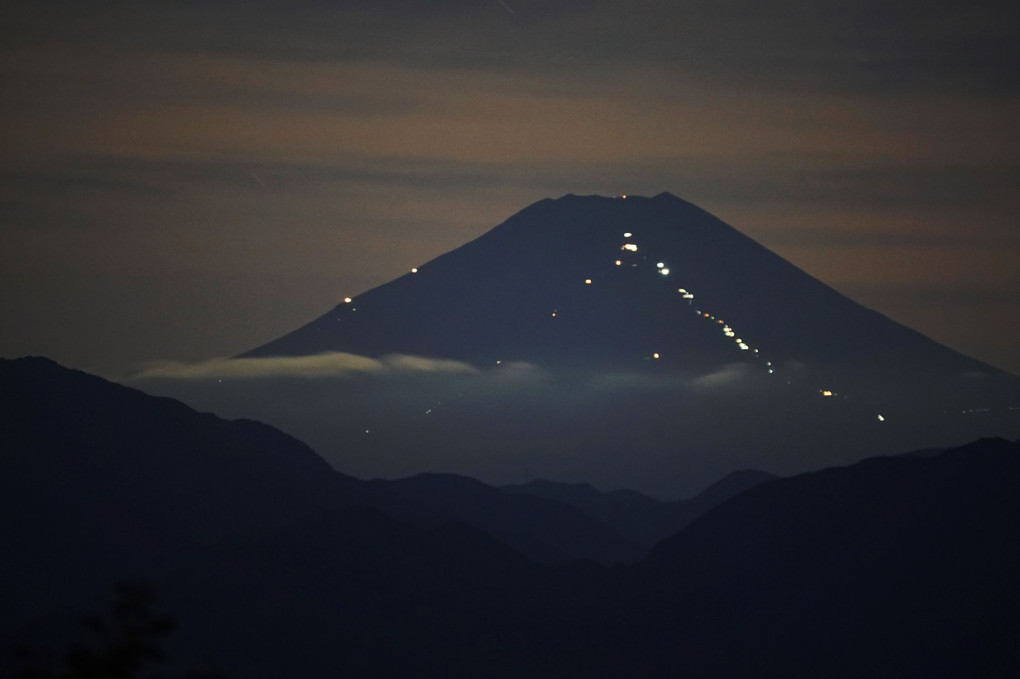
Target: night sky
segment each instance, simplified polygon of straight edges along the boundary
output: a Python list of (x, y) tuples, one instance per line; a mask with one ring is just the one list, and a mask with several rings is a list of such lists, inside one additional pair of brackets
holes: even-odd
[(295, 329), (348, 296), (369, 289), (481, 234), (535, 200), (571, 193), (654, 195), (666, 190), (703, 207), (845, 294), (969, 355), (1020, 374), (1020, 190), (1019, 20), (1013, 2), (749, 1), (696, 2), (481, 0), (450, 2), (258, 0), (6, 3), (0, 20), (0, 356), (42, 354), (74, 367), (116, 378), (155, 360), (192, 361), (237, 354)]

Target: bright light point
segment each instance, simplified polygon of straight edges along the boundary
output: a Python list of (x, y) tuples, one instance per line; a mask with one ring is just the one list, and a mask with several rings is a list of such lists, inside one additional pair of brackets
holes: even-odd
[(627, 197), (626, 193), (625, 195), (624, 193), (621, 197), (622, 199), (626, 199)]
[(660, 274), (664, 276), (665, 276), (669, 275), (670, 271), (668, 268), (664, 268), (660, 269)]
[(638, 246), (635, 244), (631, 243), (627, 243), (623, 245), (621, 249), (626, 250), (631, 252), (635, 252), (638, 250)]
[(411, 273), (417, 273), (418, 271), (418, 269), (416, 268), (412, 268), (411, 271)]
[(658, 353), (653, 353), (652, 357), (655, 359), (659, 359), (660, 358), (660, 354)]
[(771, 361), (767, 361), (766, 364), (768, 366), (772, 366), (772, 362)]
[(682, 288), (681, 288), (677, 291), (681, 294), (687, 294), (687, 290)]
[(878, 421), (882, 422), (886, 420), (885, 419), (883, 415), (879, 414), (877, 416)]
[(724, 334), (728, 337), (734, 337), (735, 335), (735, 333), (731, 331), (725, 331)]
[(740, 343), (739, 346), (740, 349), (745, 351), (749, 349), (748, 345), (744, 344), (745, 343)]
[(830, 390), (822, 390), (821, 392), (822, 396), (826, 397), (830, 397), (834, 395), (832, 391)]
[(622, 261), (620, 260), (616, 260), (615, 263), (616, 266), (620, 266), (622, 265)]
[(705, 312), (704, 314), (703, 312), (703, 317), (707, 318), (711, 315), (709, 313)]
[(657, 264), (657, 268), (661, 269), (662, 268), (665, 266), (663, 262), (658, 262)]
[(585, 279), (585, 283), (586, 285), (590, 285), (592, 284), (592, 280), (590, 279)]
[(634, 235), (630, 232), (627, 232), (623, 234), (624, 239), (625, 238), (629, 238), (633, 236)]
[(353, 301), (351, 297), (345, 297), (344, 300), (344, 302), (349, 304), (350, 303)]
[(769, 374), (773, 374), (774, 372), (774, 370), (770, 368), (769, 367), (768, 372)]
[(499, 365), (503, 362), (500, 360), (496, 360), (496, 364)]
[(683, 296), (684, 299), (693, 299), (694, 297), (694, 295), (693, 294), (688, 292), (689, 293), (684, 293)]

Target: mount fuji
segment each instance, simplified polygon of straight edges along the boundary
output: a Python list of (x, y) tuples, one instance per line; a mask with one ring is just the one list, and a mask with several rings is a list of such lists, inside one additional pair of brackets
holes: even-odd
[(309, 324), (238, 357), (242, 362), (346, 354), (391, 365), (438, 360), (461, 371), (364, 373), (337, 380), (273, 380), (260, 399), (252, 382), (185, 393), (179, 384), (142, 385), (222, 413), (265, 419), (309, 442), (342, 471), (365, 476), (400, 476), (426, 471), (458, 472), (496, 483), (515, 483), (534, 475), (614, 487), (627, 486), (662, 496), (692, 493), (735, 469), (754, 468), (782, 474), (853, 461), (857, 451), (888, 452), (961, 443), (981, 435), (1020, 436), (1020, 379), (947, 348), (846, 297), (693, 204), (665, 192), (654, 197), (567, 196), (536, 202), (480, 237), (381, 286), (346, 300)]
[(932, 370), (944, 374), (998, 371), (953, 352), (839, 294), (703, 210), (666, 192), (652, 198), (574, 196), (538, 201), (479, 238), (388, 283), (342, 303), (312, 323), (252, 351), (244, 356), (303, 355), (336, 350), (377, 357), (393, 353), (453, 358), (487, 366), (508, 359), (544, 364), (633, 366), (657, 356), (663, 366), (704, 373), (721, 364), (744, 362), (754, 365), (795, 361), (868, 373)]

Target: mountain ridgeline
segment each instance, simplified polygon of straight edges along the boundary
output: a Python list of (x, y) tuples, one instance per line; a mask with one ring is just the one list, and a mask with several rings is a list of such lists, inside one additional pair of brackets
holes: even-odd
[[(303, 444), (270, 427), (246, 420), (232, 422), (35, 358), (0, 362), (0, 588), (4, 593), (0, 637), (29, 643), (56, 659), (76, 635), (66, 623), (101, 605), (118, 578), (143, 579), (155, 584), (164, 610), (178, 622), (166, 669), (215, 667), (228, 677), (333, 676), (510, 677), (1009, 676), (1020, 660), (1015, 640), (1020, 624), (1020, 444), (991, 438), (946, 451), (887, 457), (784, 479), (749, 471), (732, 474), (689, 502), (663, 503), (630, 491), (602, 493), (589, 486), (535, 481), (501, 489), (453, 475), (423, 475), (395, 482), (359, 481), (334, 471)], [(17, 659), (1, 657), (0, 674), (17, 666)], [(31, 667), (18, 676), (48, 676)]]

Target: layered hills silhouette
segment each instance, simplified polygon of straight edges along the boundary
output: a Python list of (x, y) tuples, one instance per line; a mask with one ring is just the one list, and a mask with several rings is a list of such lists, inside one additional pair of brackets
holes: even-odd
[(631, 488), (666, 500), (689, 497), (735, 469), (754, 468), (782, 475), (854, 461), (864, 451), (882, 453), (963, 443), (981, 436), (1020, 437), (1020, 379), (941, 345), (845, 297), (693, 204), (666, 193), (653, 197), (568, 196), (536, 202), (478, 238), (386, 284), (350, 298), (307, 325), (227, 362), (229, 369), (138, 376), (136, 385), (224, 415), (268, 421), (308, 442), (337, 468), (360, 477), (400, 477), (434, 471), (471, 476), (493, 485), (518, 484), (532, 476), (605, 488)]
[[(60, 640), (64, 621), (101, 604), (109, 581), (143, 577), (153, 581), (180, 629), (169, 651), (185, 666), (218, 667), (228, 676), (803, 676), (1008, 676), (1020, 660), (1014, 641), (1020, 619), (1020, 499), (1020, 444), (990, 438), (945, 451), (874, 459), (782, 480), (747, 472), (725, 479), (694, 501), (672, 505), (629, 492), (601, 493), (589, 487), (536, 481), (497, 489), (460, 476), (425, 475), (396, 482), (363, 482), (336, 472), (305, 445), (270, 427), (249, 421), (231, 422), (39, 359), (0, 361), (0, 538), (5, 546), (0, 572), (4, 600), (0, 633), (5, 639)], [(686, 512), (674, 533), (630, 565), (597, 563), (605, 545), (648, 543), (635, 524)], [(534, 545), (555, 540), (559, 530), (563, 537), (558, 554)]]

